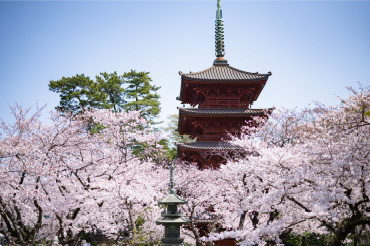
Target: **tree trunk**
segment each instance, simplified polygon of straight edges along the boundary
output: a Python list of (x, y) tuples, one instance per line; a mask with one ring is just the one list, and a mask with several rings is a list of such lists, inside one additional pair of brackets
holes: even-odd
[(247, 211), (243, 211), (243, 212), (240, 216), (239, 224), (238, 229), (238, 230), (242, 230), (244, 225), (246, 215)]
[(342, 234), (340, 230), (337, 232), (336, 232), (332, 239), (329, 243), (328, 246), (345, 246), (344, 241), (346, 238), (348, 234), (347, 235), (343, 233)]

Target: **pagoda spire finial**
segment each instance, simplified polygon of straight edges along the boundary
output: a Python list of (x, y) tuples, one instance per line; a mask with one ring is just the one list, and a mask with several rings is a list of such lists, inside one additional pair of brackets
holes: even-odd
[(224, 29), (223, 25), (222, 12), (220, 0), (217, 0), (217, 9), (216, 13), (215, 30), (215, 49), (216, 57), (217, 57), (214, 63), (217, 64), (227, 64), (227, 61), (223, 58), (225, 53), (224, 46)]

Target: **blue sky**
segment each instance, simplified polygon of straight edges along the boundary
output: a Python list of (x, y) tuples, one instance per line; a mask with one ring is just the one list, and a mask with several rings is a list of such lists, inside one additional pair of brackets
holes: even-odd
[[(48, 90), (48, 81), (83, 73), (91, 77), (105, 71), (123, 73), (131, 70), (149, 71), (155, 85), (162, 87), (160, 91), (162, 107), (161, 119), (165, 120), (169, 114), (177, 113), (176, 107), (181, 105), (175, 98), (179, 95), (180, 85), (179, 71), (196, 72), (210, 67), (214, 59), (214, 27), (216, 0), (201, 1), (0, 1), (0, 117), (7, 121), (11, 120), (9, 106), (17, 102), (26, 107), (35, 107), (47, 104), (47, 110), (52, 109), (59, 104), (59, 95)], [(370, 85), (370, 1), (243, 1), (221, 0), (225, 31), (225, 57), (231, 66), (247, 71), (265, 73), (271, 71), (272, 75), (254, 107), (303, 107), (313, 101), (319, 101), (329, 105), (337, 103), (337, 96), (348, 96), (345, 86), (356, 86), (357, 81), (365, 85)]]

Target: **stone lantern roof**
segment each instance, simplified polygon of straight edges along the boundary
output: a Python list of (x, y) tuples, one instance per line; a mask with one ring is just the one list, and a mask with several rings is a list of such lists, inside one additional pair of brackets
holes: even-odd
[(162, 200), (159, 201), (158, 204), (165, 204), (169, 205), (182, 204), (186, 204), (187, 202), (187, 200), (186, 199), (182, 199), (178, 197), (175, 193), (170, 190), (168, 195), (167, 196), (167, 197)]

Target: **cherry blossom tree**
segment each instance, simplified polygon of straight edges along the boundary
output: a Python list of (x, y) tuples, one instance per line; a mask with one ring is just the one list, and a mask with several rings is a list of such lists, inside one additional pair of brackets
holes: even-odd
[[(215, 240), (223, 238), (236, 238), (240, 245), (278, 245), (291, 233), (298, 233), (311, 232), (330, 235), (330, 246), (337, 246), (344, 245), (350, 234), (354, 234), (357, 226), (370, 226), (370, 209), (369, 192), (370, 182), (370, 87), (360, 87), (359, 91), (350, 88), (352, 95), (342, 101), (340, 105), (326, 108), (322, 107), (315, 110), (316, 114), (309, 121), (304, 120), (294, 127), (294, 137), (288, 137), (288, 141), (278, 141), (274, 143), (271, 139), (277, 139), (273, 131), (269, 134), (262, 135), (252, 131), (233, 141), (252, 154), (247, 157), (235, 162), (231, 161), (221, 167), (222, 175), (226, 181), (224, 185), (230, 184), (226, 199), (215, 205), (215, 209), (223, 210), (235, 217), (244, 215), (245, 221), (240, 220), (238, 225), (232, 225), (232, 230), (221, 233), (210, 235), (207, 240)], [(292, 123), (297, 121), (292, 114)]]
[[(159, 159), (161, 152), (161, 145), (157, 143), (161, 140), (161, 133), (152, 131), (147, 126), (148, 122), (143, 118), (140, 117), (140, 112), (136, 111), (128, 113), (113, 113), (106, 110), (104, 114), (92, 112), (86, 116), (95, 120), (93, 121), (104, 126), (104, 130), (97, 136), (105, 142), (109, 142), (110, 154), (116, 156), (115, 163), (110, 162), (105, 170), (108, 172), (103, 174), (109, 178), (113, 186), (109, 189), (105, 186), (109, 195), (116, 195), (108, 200), (106, 207), (115, 208), (114, 211), (120, 219), (116, 221), (116, 227), (114, 228), (108, 223), (105, 230), (110, 235), (124, 240), (131, 245), (135, 245), (139, 241), (145, 241), (149, 244), (158, 239), (162, 231), (155, 226), (155, 219), (160, 218), (160, 213), (157, 201), (165, 196), (168, 172), (160, 166), (155, 164), (151, 158)], [(145, 148), (139, 156), (134, 154), (132, 150), (136, 148), (139, 143), (146, 143)], [(124, 238), (129, 231), (130, 237)], [(143, 220), (147, 222), (142, 224)]]
[[(190, 222), (183, 230), (182, 234), (187, 236), (187, 242), (190, 242), (198, 246), (203, 245), (201, 238), (202, 234), (215, 224), (218, 222), (218, 217), (213, 211), (212, 207), (214, 200), (210, 191), (213, 189), (215, 175), (219, 172), (213, 169), (207, 169), (201, 170), (195, 165), (183, 162), (177, 162), (175, 175), (176, 188), (180, 195), (188, 199), (188, 203), (182, 206), (185, 217), (189, 218)], [(205, 226), (209, 228), (202, 228), (199, 223), (202, 220), (207, 221)]]
[[(159, 217), (159, 209), (154, 202), (163, 195), (164, 170), (149, 158), (140, 158), (132, 151), (139, 142), (149, 142), (145, 150), (149, 156), (159, 152), (160, 148), (157, 144), (160, 139), (160, 133), (153, 133), (146, 126), (147, 122), (141, 117), (139, 112), (131, 112), (113, 113), (108, 110), (99, 110), (86, 112), (77, 116), (77, 118), (62, 116), (52, 112), (50, 125), (46, 125), (39, 120), (40, 110), (29, 117), (29, 111), (17, 106), (11, 109), (16, 120), (12, 125), (1, 121), (0, 160), (0, 231), (11, 244), (34, 245), (56, 235), (62, 244), (76, 245), (84, 233), (98, 231), (110, 238), (135, 242), (144, 238), (149, 243), (157, 238), (159, 230), (155, 228), (154, 218)], [(88, 131), (90, 119), (104, 127), (95, 133)]]

